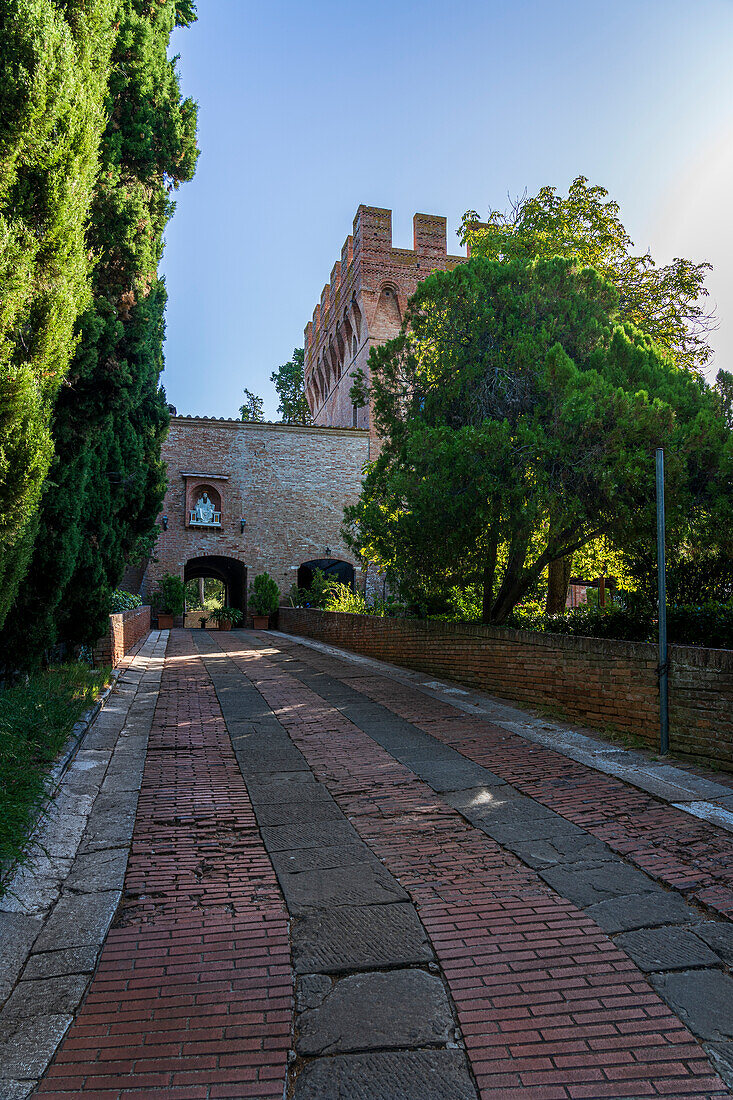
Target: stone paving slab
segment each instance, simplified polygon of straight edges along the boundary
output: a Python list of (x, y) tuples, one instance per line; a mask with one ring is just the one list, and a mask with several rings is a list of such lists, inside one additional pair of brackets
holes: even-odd
[(319, 1059), (307, 1066), (296, 1080), (294, 1100), (416, 1100), (475, 1100), (476, 1094), (475, 1087), (466, 1069), (462, 1051), (435, 1051), (377, 1053), (358, 1055), (343, 1055), (328, 1059)]
[(695, 935), (696, 925), (691, 929), (677, 926), (652, 929), (642, 929), (618, 936), (615, 942), (624, 949), (639, 967), (646, 972), (653, 972), (690, 969), (696, 967), (716, 966), (719, 961), (718, 956)]
[(398, 902), (393, 904), (354, 906), (305, 914), (293, 921), (291, 930), (294, 966), (299, 974), (315, 973), (336, 973), (421, 964), (434, 961), (434, 954), (428, 937), (412, 905)]
[(694, 970), (680, 973), (667, 973), (651, 976), (651, 982), (675, 1008), (679, 1015), (697, 1035), (709, 1040), (733, 1040), (733, 977), (718, 970)]
[(334, 907), (387, 904), (408, 900), (407, 894), (388, 871), (377, 861), (368, 861), (346, 867), (306, 870), (295, 873), (284, 872), (278, 869), (278, 878), (291, 915), (299, 915), (314, 909), (325, 909)]
[(682, 898), (670, 892), (659, 891), (658, 893), (636, 894), (609, 899), (587, 906), (585, 912), (605, 931), (611, 934), (667, 924), (683, 924), (696, 922), (699, 918), (699, 914), (688, 906)]
[(271, 853), (309, 848), (331, 847), (358, 841), (358, 835), (351, 824), (345, 819), (271, 827), (262, 827), (261, 832), (266, 846)]
[(298, 1020), (297, 1053), (307, 1056), (377, 1050), (418, 1048), (445, 1045), (454, 1039), (454, 1022), (449, 1002), (441, 979), (436, 975), (418, 970), (393, 970), (388, 973), (366, 973), (350, 976), (335, 984), (318, 1005), (301, 1013)]

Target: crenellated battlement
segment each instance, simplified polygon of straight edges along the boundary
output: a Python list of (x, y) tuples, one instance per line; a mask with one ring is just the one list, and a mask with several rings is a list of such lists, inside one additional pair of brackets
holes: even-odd
[(306, 328), (306, 345), (316, 339), (322, 322), (327, 325), (327, 314), (337, 303), (343, 286), (351, 280), (353, 264), (375, 263), (382, 264), (387, 260), (396, 265), (423, 272), (422, 278), (437, 268), (443, 268), (467, 260), (466, 256), (448, 255), (447, 247), (446, 217), (417, 213), (413, 217), (413, 249), (395, 248), (392, 244), (392, 210), (360, 205), (353, 223), (353, 233), (346, 238), (341, 253), (341, 258), (335, 263), (330, 276), (330, 282), (324, 287), (320, 302), (315, 308), (312, 320)]
[[(392, 241), (392, 212), (388, 209), (360, 205), (353, 222), (353, 233), (348, 236), (304, 333), (306, 394), (317, 423), (355, 426), (358, 418), (347, 398), (351, 383), (340, 389), (342, 375), (351, 375), (358, 366), (365, 367), (370, 347), (383, 342), (398, 332), (408, 301), (421, 281), (433, 271), (450, 269), (467, 260), (466, 256), (449, 255), (447, 251), (446, 218), (418, 213), (413, 216), (413, 249), (395, 248)], [(338, 389), (340, 395), (329, 412), (325, 406)]]

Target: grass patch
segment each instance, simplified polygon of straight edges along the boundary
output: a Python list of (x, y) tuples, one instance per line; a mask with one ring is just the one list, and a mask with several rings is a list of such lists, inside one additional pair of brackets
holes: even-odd
[[(26, 682), (0, 691), (0, 869), (5, 871), (23, 856), (29, 835), (46, 792), (46, 780), (53, 764), (69, 738), (74, 725), (93, 703), (110, 678), (108, 669), (92, 670), (82, 662), (52, 668), (33, 676)], [(0, 897), (4, 889), (0, 882)]]

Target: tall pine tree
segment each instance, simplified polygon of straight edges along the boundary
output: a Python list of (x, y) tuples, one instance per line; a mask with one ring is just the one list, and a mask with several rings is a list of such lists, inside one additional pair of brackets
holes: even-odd
[(93, 277), (93, 303), (80, 319), (78, 348), (54, 412), (55, 456), (43, 502), (40, 527), (28, 581), (3, 642), (20, 662), (31, 668), (55, 639), (88, 644), (102, 633), (112, 593), (129, 559), (142, 554), (152, 541), (155, 519), (165, 488), (165, 473), (159, 450), (169, 419), (160, 383), (166, 291), (157, 269), (163, 252), (163, 231), (175, 208), (169, 193), (194, 175), (196, 160), (196, 105), (190, 100), (182, 100), (175, 62), (167, 53), (173, 26), (189, 25), (196, 17), (189, 0), (167, 0), (151, 5), (145, 0), (119, 0), (119, 30), (113, 52), (107, 104), (108, 123), (102, 140), (100, 174), (92, 206), (90, 245), (98, 257)]

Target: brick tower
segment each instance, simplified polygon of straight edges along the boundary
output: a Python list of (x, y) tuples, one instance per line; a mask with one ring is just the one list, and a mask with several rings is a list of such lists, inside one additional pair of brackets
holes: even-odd
[(316, 426), (371, 428), (368, 408), (354, 409), (350, 396), (352, 376), (358, 367), (366, 368), (370, 349), (397, 335), (408, 301), (421, 281), (433, 271), (452, 269), (467, 257), (447, 255), (446, 218), (437, 216), (414, 214), (414, 249), (399, 249), (392, 246), (391, 210), (360, 205), (353, 223), (353, 235), (348, 236), (341, 253), (305, 331), (305, 392)]

